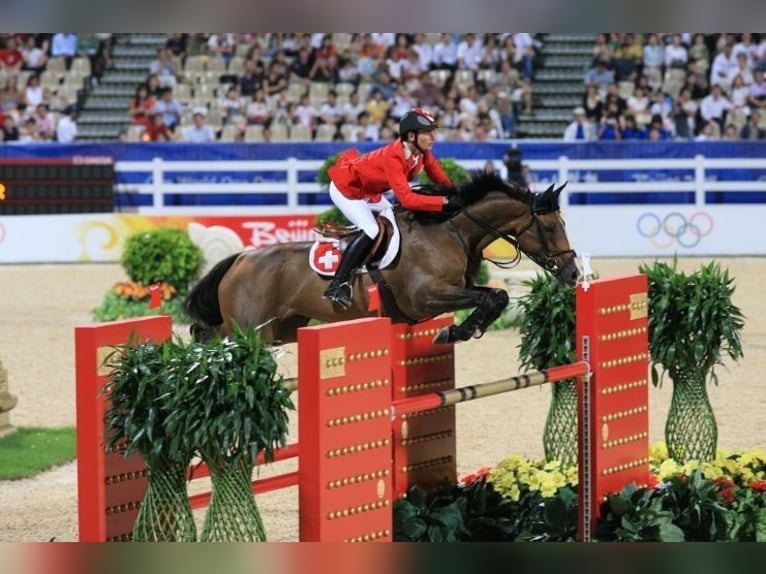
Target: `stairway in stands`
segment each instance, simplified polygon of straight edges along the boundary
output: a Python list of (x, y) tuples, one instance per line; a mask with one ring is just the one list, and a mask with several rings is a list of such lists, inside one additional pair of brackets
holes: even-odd
[(522, 138), (547, 139), (561, 139), (566, 126), (572, 121), (572, 109), (581, 104), (584, 91), (583, 79), (593, 57), (593, 48), (596, 43), (596, 34), (540, 34), (539, 38), (543, 43), (533, 83), (534, 115), (520, 115), (517, 131), (517, 137)]
[(148, 76), (151, 62), (156, 59), (156, 49), (166, 44), (167, 34), (138, 33), (125, 36), (113, 49), (113, 59), (114, 67), (103, 75), (99, 84), (90, 91), (78, 118), (78, 139), (82, 141), (93, 140), (115, 140), (121, 131), (130, 125), (130, 117), (128, 112), (130, 99), (134, 96), (136, 86), (145, 81)]

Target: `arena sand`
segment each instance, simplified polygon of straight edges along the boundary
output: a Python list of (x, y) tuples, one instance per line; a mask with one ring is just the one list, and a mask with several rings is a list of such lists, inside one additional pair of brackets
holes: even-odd
[[(127, 279), (118, 264), (78, 264), (70, 265), (0, 265), (0, 357), (8, 373), (10, 390), (20, 400), (10, 419), (15, 426), (54, 426), (75, 425), (74, 326), (91, 323), (91, 312), (114, 282)], [(719, 446), (727, 449), (766, 448), (766, 439), (760, 425), (766, 411), (766, 299), (763, 294), (766, 277), (766, 258), (728, 258), (719, 260), (735, 279), (735, 303), (741, 307), (747, 319), (743, 334), (744, 358), (737, 363), (727, 361), (724, 368), (719, 368), (720, 384), (710, 387), (710, 397), (718, 420)], [(495, 464), (514, 452), (531, 457), (542, 457), (542, 432), (550, 400), (550, 388), (538, 387), (457, 406), (458, 471), (462, 475)], [(77, 510), (76, 463), (69, 463), (27, 480), (0, 482), (0, 541), (77, 541)], [(481, 339), (456, 346), (456, 382), (458, 386), (494, 380), (518, 372), (518, 333), (513, 330), (488, 333)], [(298, 537), (297, 486), (256, 497), (271, 541), (296, 541)], [(659, 389), (650, 388), (650, 442), (661, 441), (672, 389), (669, 384)], [(635, 273), (642, 259), (593, 260), (593, 268), (600, 278)], [(291, 344), (280, 359), (286, 373), (296, 373), (296, 350)], [(260, 471), (261, 476), (296, 469), (295, 461), (286, 461)], [(707, 259), (687, 258), (678, 263), (686, 272), (698, 268)], [(525, 260), (518, 269), (533, 270), (534, 266)], [(199, 510), (195, 515), (201, 523), (205, 510)], [(296, 440), (296, 427), (293, 422), (291, 440)]]

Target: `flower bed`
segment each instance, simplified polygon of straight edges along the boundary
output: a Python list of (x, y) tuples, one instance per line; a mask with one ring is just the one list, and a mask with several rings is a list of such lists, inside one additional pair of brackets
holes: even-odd
[[(595, 539), (606, 541), (766, 541), (766, 452), (756, 449), (727, 453), (719, 449), (713, 461), (701, 463), (693, 460), (682, 465), (669, 458), (664, 443), (657, 443), (650, 450), (650, 473), (644, 486), (629, 485), (609, 497), (602, 507), (600, 520), (595, 531)], [(434, 489), (411, 488), (406, 499), (394, 504), (394, 537), (400, 541), (575, 541), (577, 529), (577, 468), (553, 462), (526, 459), (513, 454), (493, 469), (483, 469), (462, 479), (458, 484), (445, 483)]]

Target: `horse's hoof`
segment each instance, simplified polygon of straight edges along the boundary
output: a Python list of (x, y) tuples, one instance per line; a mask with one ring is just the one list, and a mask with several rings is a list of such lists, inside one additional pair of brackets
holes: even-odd
[(432, 342), (435, 344), (448, 344), (453, 342), (451, 330), (452, 328), (451, 326), (447, 326), (440, 329), (434, 337)]
[(477, 328), (474, 332), (473, 334), (473, 338), (478, 339), (480, 339), (485, 333), (485, 331), (483, 331)]

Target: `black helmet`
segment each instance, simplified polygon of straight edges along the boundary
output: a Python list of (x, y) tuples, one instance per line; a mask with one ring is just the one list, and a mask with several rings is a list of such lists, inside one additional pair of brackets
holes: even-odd
[(402, 116), (399, 125), (399, 132), (401, 140), (406, 140), (408, 133), (427, 130), (433, 130), (437, 129), (437, 125), (433, 116), (422, 108), (415, 108)]

